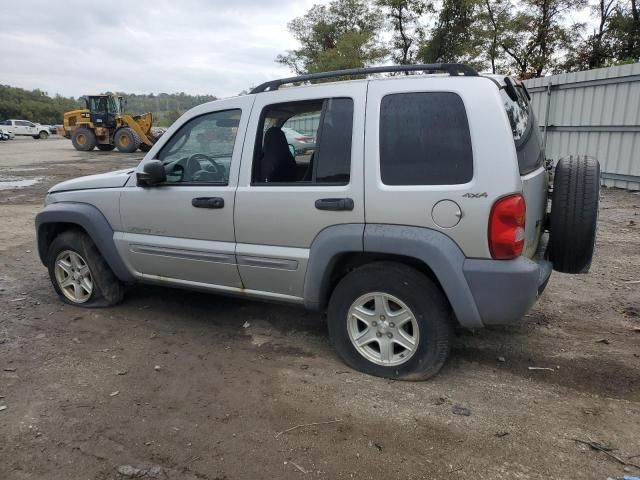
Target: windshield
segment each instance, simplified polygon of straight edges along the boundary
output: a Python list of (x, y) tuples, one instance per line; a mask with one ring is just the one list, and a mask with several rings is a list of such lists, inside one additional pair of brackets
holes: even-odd
[(192, 119), (183, 125), (170, 139), (161, 150), (157, 157), (165, 167), (168, 183), (181, 182), (206, 182), (227, 183), (241, 111), (237, 109), (225, 111), (208, 113)]

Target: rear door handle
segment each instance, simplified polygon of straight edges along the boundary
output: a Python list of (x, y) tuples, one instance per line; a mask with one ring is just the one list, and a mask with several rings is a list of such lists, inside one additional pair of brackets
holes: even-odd
[(349, 198), (327, 198), (325, 199), (319, 199), (315, 201), (315, 207), (320, 210), (339, 211), (352, 211), (354, 208), (354, 203), (353, 199)]
[(220, 209), (224, 207), (224, 199), (220, 197), (199, 197), (192, 199), (192, 206), (197, 208)]

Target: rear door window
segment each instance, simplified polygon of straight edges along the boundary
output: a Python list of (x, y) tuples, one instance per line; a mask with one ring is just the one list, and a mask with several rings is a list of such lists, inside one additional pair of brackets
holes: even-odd
[(522, 87), (520, 86), (515, 86), (516, 100), (509, 97), (504, 88), (499, 89), (510, 124), (517, 153), (520, 174), (525, 175), (537, 169), (543, 164), (544, 158), (541, 143), (540, 134), (536, 119), (529, 101)]
[(254, 156), (252, 184), (257, 185), (277, 184), (282, 185), (348, 185), (350, 177), (354, 102), (352, 98), (328, 98), (268, 105), (262, 112), (261, 121)]
[(457, 94), (449, 92), (414, 92), (408, 93), (386, 95), (381, 102), (379, 139), (381, 178), (385, 185), (445, 185), (469, 183), (473, 176), (473, 156), (467, 115), (462, 100)]

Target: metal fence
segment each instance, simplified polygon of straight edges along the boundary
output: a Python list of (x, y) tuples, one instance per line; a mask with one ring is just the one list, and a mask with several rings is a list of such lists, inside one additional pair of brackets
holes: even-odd
[(319, 125), (320, 118), (320, 114), (310, 114), (312, 115), (297, 116), (287, 121), (284, 126), (295, 130), (306, 135), (310, 135), (315, 136)]
[(573, 154), (594, 156), (601, 162), (603, 185), (640, 191), (640, 63), (532, 79), (525, 82), (532, 97), (532, 101), (543, 135), (546, 129), (546, 156), (554, 160)]

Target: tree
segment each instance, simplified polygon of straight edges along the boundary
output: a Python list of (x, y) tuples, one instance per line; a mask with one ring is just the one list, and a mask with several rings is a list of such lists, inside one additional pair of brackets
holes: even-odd
[(427, 12), (433, 11), (433, 7), (431, 2), (426, 0), (377, 0), (376, 4), (388, 13), (393, 33), (391, 44), (392, 59), (394, 63), (402, 65), (415, 63), (417, 53), (419, 44), (424, 40), (424, 31), (419, 22), (420, 17)]
[(627, 0), (619, 3), (610, 19), (610, 37), (612, 44), (614, 58), (621, 63), (631, 63), (640, 61), (640, 14), (637, 0)]
[(554, 67), (559, 62), (557, 56), (562, 50), (571, 46), (577, 38), (581, 26), (577, 24), (571, 25), (568, 29), (565, 25), (566, 16), (568, 12), (584, 6), (586, 0), (523, 0), (523, 10), (514, 15), (501, 46), (511, 60), (511, 64), (517, 71), (521, 78), (539, 77)]
[(478, 38), (478, 43), (482, 44), (481, 54), (490, 66), (492, 73), (496, 73), (500, 70), (506, 70), (505, 53), (501, 46), (504, 40), (512, 20), (510, 12), (513, 8), (510, 0), (483, 0), (480, 8), (473, 34)]
[(298, 74), (310, 73), (339, 68), (363, 67), (381, 60), (387, 55), (387, 51), (378, 44), (377, 36), (382, 26), (382, 17), (379, 10), (371, 7), (366, 0), (334, 0), (327, 5), (314, 5), (304, 16), (292, 20), (288, 25), (288, 30), (300, 44), (299, 48), (289, 51), (284, 55), (278, 55), (276, 61), (289, 67)]
[(597, 28), (594, 28), (593, 33), (579, 43), (575, 49), (569, 51), (565, 61), (558, 69), (558, 71), (578, 71), (591, 69), (605, 67), (611, 64), (615, 61), (612, 42), (610, 38), (610, 27), (611, 19), (618, 7), (617, 0), (599, 0), (598, 3), (591, 6), (592, 14), (598, 21)]
[(176, 110), (170, 110), (165, 113), (158, 123), (158, 126), (166, 126), (166, 127), (170, 126), (178, 119), (179, 119), (182, 114), (180, 111)]
[(419, 58), (425, 63), (454, 62), (465, 62), (477, 67), (483, 68), (478, 60), (480, 52), (481, 43), (473, 33), (473, 27), (478, 17), (480, 0), (443, 0), (442, 7), (439, 12), (437, 22), (431, 33), (430, 37), (423, 43), (418, 54)]

